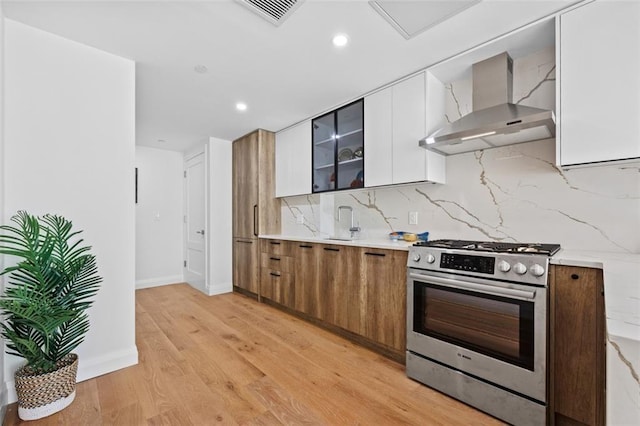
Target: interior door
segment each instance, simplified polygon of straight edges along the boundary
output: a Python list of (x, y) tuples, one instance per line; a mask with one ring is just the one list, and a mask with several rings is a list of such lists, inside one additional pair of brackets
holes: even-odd
[(195, 288), (206, 291), (206, 213), (205, 209), (206, 193), (206, 185), (205, 181), (206, 171), (205, 156), (203, 152), (185, 160), (185, 223), (184, 227), (185, 247), (184, 280)]

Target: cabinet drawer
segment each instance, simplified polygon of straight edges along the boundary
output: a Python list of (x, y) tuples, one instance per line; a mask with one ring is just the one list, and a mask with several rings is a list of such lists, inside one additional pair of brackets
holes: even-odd
[(272, 254), (262, 252), (261, 255), (261, 267), (270, 269), (281, 272), (289, 273), (293, 272), (294, 266), (294, 258), (291, 257)]
[(294, 307), (294, 285), (293, 274), (278, 271), (267, 268), (261, 268), (261, 296), (283, 305), (290, 307)]
[(274, 254), (284, 256), (290, 256), (292, 252), (292, 247), (294, 243), (290, 241), (275, 240), (269, 239), (261, 239), (261, 244), (260, 249), (262, 253)]

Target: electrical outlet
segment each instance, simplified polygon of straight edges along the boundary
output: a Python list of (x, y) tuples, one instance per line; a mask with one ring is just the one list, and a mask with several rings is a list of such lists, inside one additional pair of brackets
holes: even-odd
[(304, 215), (302, 214), (298, 214), (296, 217), (296, 223), (299, 224), (304, 224)]
[(418, 212), (409, 212), (409, 216), (408, 221), (409, 225), (418, 225)]

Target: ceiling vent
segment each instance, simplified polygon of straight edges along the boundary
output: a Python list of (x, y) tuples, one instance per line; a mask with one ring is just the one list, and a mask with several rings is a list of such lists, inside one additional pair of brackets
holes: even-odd
[(481, 0), (457, 0), (437, 1), (433, 0), (425, 1), (411, 1), (398, 0), (394, 1), (369, 1), (370, 5), (400, 33), (404, 38), (409, 39), (450, 18), (479, 2)]
[(300, 5), (305, 0), (236, 0), (260, 16), (276, 26), (278, 26), (288, 18)]

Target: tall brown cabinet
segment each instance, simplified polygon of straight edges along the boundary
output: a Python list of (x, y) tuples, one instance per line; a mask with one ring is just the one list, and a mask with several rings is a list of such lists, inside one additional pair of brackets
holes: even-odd
[(570, 425), (604, 425), (605, 421), (606, 333), (604, 306), (603, 270), (582, 267), (554, 265), (550, 271), (551, 344), (550, 359), (551, 376), (550, 423), (559, 426)]
[(232, 162), (233, 178), (233, 290), (254, 295), (259, 295), (259, 283), (260, 253), (258, 236), (262, 234), (280, 234), (280, 200), (275, 198), (275, 137), (274, 133), (259, 129), (233, 141), (233, 158)]

